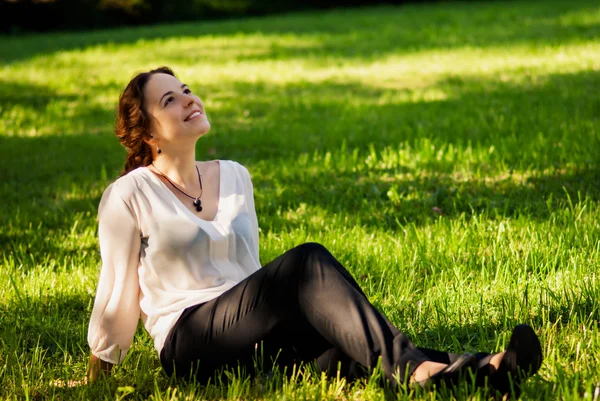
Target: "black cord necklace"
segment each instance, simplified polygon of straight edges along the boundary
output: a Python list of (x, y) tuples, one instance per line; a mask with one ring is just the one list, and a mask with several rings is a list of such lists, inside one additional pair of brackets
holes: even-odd
[(164, 174), (152, 163), (153, 167), (177, 190), (188, 198), (193, 199), (193, 204), (198, 212), (202, 211), (202, 203), (200, 198), (201, 198), (203, 190), (201, 176), (198, 168), (196, 165), (196, 169), (198, 176), (200, 187), (201, 192), (199, 196), (197, 197), (190, 196), (190, 195), (186, 193), (182, 190), (176, 185)]

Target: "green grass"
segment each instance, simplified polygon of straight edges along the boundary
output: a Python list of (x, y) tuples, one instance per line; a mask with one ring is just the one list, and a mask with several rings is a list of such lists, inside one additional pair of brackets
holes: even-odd
[[(231, 384), (203, 386), (171, 381), (163, 375), (149, 336), (140, 327), (129, 356), (112, 377), (91, 386), (64, 389), (50, 385), (55, 379), (81, 379), (85, 374), (88, 351), (86, 333), (100, 264), (96, 232), (96, 208), (103, 190), (118, 174), (125, 156), (111, 130), (119, 92), (135, 72), (167, 64), (205, 100), (213, 131), (198, 142), (197, 159), (233, 159), (247, 166), (252, 174), (261, 233), (261, 259), (264, 264), (294, 245), (307, 241), (321, 241), (356, 276), (373, 302), (419, 345), (450, 351), (500, 351), (507, 343), (512, 326), (522, 321), (531, 324), (541, 337), (546, 358), (540, 373), (524, 386), (524, 399), (597, 400), (600, 383), (600, 165), (600, 5), (585, 1), (456, 3), (317, 12), (264, 18), (99, 31), (0, 38), (0, 286), (0, 398), (9, 399), (308, 399), (395, 399), (373, 380), (353, 383), (323, 378), (307, 367), (290, 379), (279, 375), (260, 383), (230, 371)], [(450, 399), (443, 393), (398, 393), (399, 399)], [(474, 400), (488, 399), (481, 389), (470, 396)]]

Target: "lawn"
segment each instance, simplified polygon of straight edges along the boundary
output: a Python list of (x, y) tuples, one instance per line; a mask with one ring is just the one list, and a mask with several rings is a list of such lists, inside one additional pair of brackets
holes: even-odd
[[(455, 352), (502, 351), (515, 323), (531, 323), (542, 340), (545, 360), (540, 373), (524, 386), (523, 399), (598, 400), (600, 391), (600, 51), (600, 6), (597, 2), (561, 1), (443, 3), (426, 5), (387, 6), (283, 15), (261, 18), (0, 38), (0, 281), (0, 399), (151, 399), (155, 400), (228, 399), (450, 399), (448, 392), (390, 392), (377, 384), (376, 378), (352, 383), (320, 376), (307, 365), (290, 378), (279, 375), (259, 381), (229, 371), (230, 385), (177, 382), (164, 376), (149, 336), (139, 328), (130, 353), (112, 377), (89, 386), (62, 389), (51, 384), (56, 380), (79, 380), (85, 375), (89, 350), (85, 337), (99, 270), (96, 212), (101, 193), (121, 170), (125, 155), (112, 131), (117, 97), (134, 73), (167, 64), (204, 99), (213, 129), (198, 142), (197, 159), (232, 159), (244, 164), (252, 175), (261, 234), (260, 252), (263, 265), (296, 244), (312, 240), (324, 244), (358, 279), (371, 301), (419, 345)], [(469, 395), (465, 388), (456, 398), (488, 399), (483, 389)]]

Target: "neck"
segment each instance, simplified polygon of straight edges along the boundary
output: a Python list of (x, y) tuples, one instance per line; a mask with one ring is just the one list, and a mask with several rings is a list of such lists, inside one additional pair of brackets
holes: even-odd
[(155, 158), (153, 165), (171, 180), (183, 187), (194, 187), (198, 185), (198, 177), (196, 169), (195, 151), (195, 147), (188, 152), (176, 154), (168, 154), (164, 153)]

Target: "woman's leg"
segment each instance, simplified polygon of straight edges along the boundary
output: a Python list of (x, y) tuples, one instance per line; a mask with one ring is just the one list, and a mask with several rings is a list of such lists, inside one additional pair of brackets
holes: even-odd
[[(494, 354), (479, 352), (474, 355), (478, 363), (478, 376), (483, 384), (486, 376), (499, 369), (506, 371), (510, 371), (513, 375), (518, 387), (519, 377), (516, 371), (528, 372), (529, 376), (536, 373), (541, 365), (542, 353), (537, 337), (532, 329), (527, 326), (520, 325), (514, 330), (509, 347), (509, 359), (508, 363), (504, 351)], [(341, 375), (351, 379), (365, 376), (366, 370), (360, 368), (358, 364), (337, 348), (331, 348), (317, 359), (317, 366), (334, 376), (339, 362)], [(425, 348), (417, 347), (425, 356), (428, 361), (448, 365), (455, 363), (461, 355)], [(509, 380), (506, 372), (501, 372), (490, 377), (492, 387), (504, 393), (508, 392), (510, 388)], [(366, 297), (359, 285), (350, 274), (335, 258), (332, 264), (357, 291)], [(383, 316), (392, 331), (399, 331), (396, 327)]]
[[(430, 361), (446, 364), (451, 364), (455, 362), (460, 355), (426, 348), (417, 347), (426, 357)], [(348, 356), (344, 354), (339, 350), (332, 349), (327, 352), (320, 358), (319, 365), (328, 366), (336, 366), (339, 361), (344, 365), (353, 362)], [(351, 274), (344, 267), (336, 258), (331, 255), (332, 262), (332, 266), (336, 268), (341, 275), (345, 278), (347, 282), (366, 298), (367, 298), (362, 289)], [(391, 331), (397, 334), (401, 332), (382, 314), (383, 318)], [(475, 355), (479, 360), (491, 354), (485, 353), (479, 353)], [(357, 372), (353, 367), (349, 367), (353, 372)], [(328, 357), (330, 357), (332, 361), (327, 361)]]
[[(322, 245), (310, 243), (292, 249), (265, 266), (216, 299), (186, 311), (167, 339), (161, 358), (166, 371), (170, 373), (173, 362), (178, 374), (184, 375), (198, 363), (200, 377), (210, 377), (215, 369), (238, 362), (249, 364), (255, 354), (255, 345), (262, 342), (269, 350), (291, 345), (303, 359), (308, 357), (317, 358), (332, 348), (338, 349), (351, 359), (368, 368), (376, 367), (380, 357), (385, 376), (395, 384), (397, 373), (402, 381), (427, 357), (421, 352), (378, 311), (371, 305), (350, 276)], [(313, 343), (308, 343), (307, 338), (319, 338)]]

